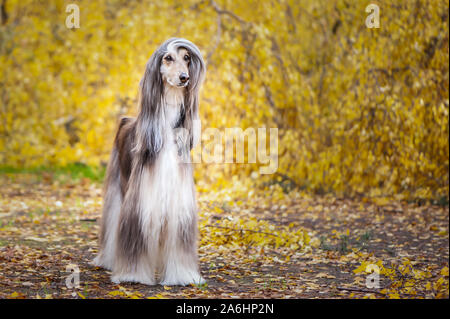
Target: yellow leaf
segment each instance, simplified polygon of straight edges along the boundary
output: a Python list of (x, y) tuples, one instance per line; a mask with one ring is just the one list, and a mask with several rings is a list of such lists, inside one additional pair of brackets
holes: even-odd
[(398, 293), (392, 293), (394, 294), (390, 294), (388, 295), (390, 299), (400, 299), (400, 297)]
[(123, 291), (119, 290), (114, 290), (116, 291), (109, 292), (108, 295), (113, 296), (124, 296), (127, 294)]
[(367, 271), (366, 270), (366, 268), (368, 263), (365, 261), (363, 261), (359, 267), (353, 270), (353, 271), (355, 274), (359, 273)]
[(147, 297), (147, 299), (166, 299), (166, 297), (161, 294), (156, 294), (155, 296)]

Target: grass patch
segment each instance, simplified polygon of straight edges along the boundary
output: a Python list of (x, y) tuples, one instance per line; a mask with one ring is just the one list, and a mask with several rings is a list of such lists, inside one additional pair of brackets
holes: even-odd
[(94, 167), (90, 166), (80, 163), (74, 163), (63, 167), (54, 167), (42, 166), (30, 168), (21, 168), (6, 166), (0, 166), (0, 174), (32, 174), (37, 176), (41, 178), (43, 174), (51, 174), (53, 179), (63, 181), (77, 181), (83, 178), (86, 178), (96, 182), (102, 182), (104, 178), (105, 174), (106, 168), (102, 166)]
[(355, 248), (359, 250), (368, 249), (370, 241), (374, 238), (373, 234), (371, 230), (366, 230), (359, 236), (355, 237), (351, 237), (347, 235), (342, 235), (336, 240), (334, 245), (330, 243), (324, 235), (320, 236), (320, 244), (319, 249), (326, 251), (334, 251), (338, 252), (342, 255), (345, 255), (349, 253)]

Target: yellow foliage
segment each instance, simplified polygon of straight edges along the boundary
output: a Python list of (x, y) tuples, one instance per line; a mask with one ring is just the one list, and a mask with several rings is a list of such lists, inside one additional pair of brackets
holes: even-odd
[[(137, 89), (146, 61), (157, 46), (172, 35), (188, 38), (200, 47), (208, 63), (208, 72), (201, 98), (201, 116), (204, 127), (279, 127), (279, 173), (307, 190), (343, 194), (366, 194), (373, 196), (398, 194), (427, 198), (448, 194), (449, 168), (448, 127), (449, 96), (448, 91), (448, 20), (448, 1), (379, 1), (381, 24), (380, 29), (368, 29), (364, 23), (366, 2), (337, 0), (219, 1), (178, 0), (162, 1), (76, 1), (80, 8), (80, 29), (68, 29), (65, 25), (67, 1), (57, 0), (44, 4), (32, 1), (6, 0), (7, 19), (0, 26), (0, 165), (22, 166), (59, 165), (75, 162), (97, 165), (107, 161), (119, 116), (136, 112)], [(196, 167), (196, 179), (221, 187), (229, 184), (231, 176), (247, 177), (258, 168), (258, 164), (224, 165), (201, 164)], [(277, 181), (269, 176), (271, 184)]]

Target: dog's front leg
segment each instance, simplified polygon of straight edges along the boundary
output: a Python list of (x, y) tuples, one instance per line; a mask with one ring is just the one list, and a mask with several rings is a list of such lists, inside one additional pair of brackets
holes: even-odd
[(154, 261), (149, 258), (148, 249), (148, 234), (144, 231), (143, 222), (143, 218), (145, 206), (142, 188), (147, 186), (145, 184), (148, 177), (145, 166), (141, 166), (135, 165), (132, 170), (129, 181), (127, 190), (121, 208), (117, 233), (116, 259), (113, 268), (113, 274), (111, 280), (116, 283), (123, 282), (137, 282), (150, 285), (155, 285), (155, 268)]
[(164, 267), (162, 272), (161, 285), (178, 285), (201, 284), (205, 282), (201, 276), (199, 271), (197, 251), (197, 220), (195, 210), (189, 211), (184, 209), (184, 214), (175, 219), (171, 219), (168, 223), (167, 232), (165, 235), (164, 245), (163, 262)]

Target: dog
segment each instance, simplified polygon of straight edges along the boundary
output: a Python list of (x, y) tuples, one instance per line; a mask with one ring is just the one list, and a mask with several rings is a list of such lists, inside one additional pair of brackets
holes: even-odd
[(105, 268), (112, 271), (111, 281), (115, 283), (126, 282), (135, 282), (150, 285), (183, 285), (204, 283), (199, 270), (197, 247), (198, 228), (197, 223), (197, 208), (190, 156), (190, 151), (199, 141), (200, 130), (199, 107), (199, 90), (206, 72), (205, 63), (197, 46), (184, 38), (171, 38), (163, 43), (151, 56), (147, 63), (144, 75), (140, 83), (139, 104), (139, 112), (136, 118), (121, 118), (108, 165), (106, 175), (98, 254), (92, 263), (96, 266)]

